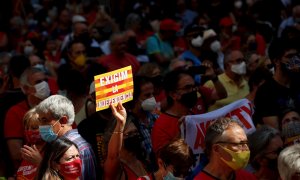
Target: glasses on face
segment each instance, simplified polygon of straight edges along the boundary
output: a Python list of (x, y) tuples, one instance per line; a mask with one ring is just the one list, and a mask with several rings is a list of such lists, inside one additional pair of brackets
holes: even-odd
[(215, 143), (218, 144), (228, 144), (239, 149), (249, 149), (248, 142), (249, 141), (242, 141), (238, 143), (234, 142), (227, 142), (223, 141), (219, 141)]
[(86, 51), (84, 50), (82, 51), (76, 51), (72, 52), (74, 53), (74, 55), (78, 56), (83, 54), (84, 56), (86, 53)]
[(185, 85), (185, 86), (181, 88), (177, 88), (177, 90), (188, 91), (188, 92), (193, 91), (197, 91), (198, 89), (198, 87), (193, 84), (188, 84), (190, 85)]

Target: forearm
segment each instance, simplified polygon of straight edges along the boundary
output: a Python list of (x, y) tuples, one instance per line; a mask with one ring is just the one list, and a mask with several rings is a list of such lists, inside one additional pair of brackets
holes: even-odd
[(227, 96), (227, 92), (225, 88), (221, 82), (219, 81), (217, 77), (211, 82), (213, 82), (215, 89), (216, 96), (215, 97), (213, 100), (217, 100), (226, 98)]

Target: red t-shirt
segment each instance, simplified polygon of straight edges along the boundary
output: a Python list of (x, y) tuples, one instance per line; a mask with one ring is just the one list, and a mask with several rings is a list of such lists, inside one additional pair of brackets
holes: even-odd
[(208, 104), (206, 99), (207, 97), (211, 97), (212, 95), (213, 90), (209, 88), (202, 86), (199, 87), (199, 92), (201, 96), (198, 99), (196, 104), (191, 110), (193, 114), (202, 114), (207, 112), (207, 110)]
[(22, 180), (34, 180), (37, 173), (37, 165), (31, 163), (24, 160), (23, 160), (17, 172), (17, 178), (15, 179)]
[[(244, 170), (238, 170), (236, 171), (235, 172), (235, 180), (256, 180), (257, 178), (252, 174)], [(212, 177), (203, 172), (201, 172), (193, 179), (196, 180), (214, 180), (216, 179)]]
[(155, 122), (153, 127), (151, 135), (152, 145), (154, 151), (156, 154), (158, 150), (176, 138), (179, 134), (179, 128), (178, 119), (180, 118), (164, 113), (162, 113)]
[(140, 63), (137, 61), (136, 57), (130, 54), (126, 53), (125, 53), (123, 57), (118, 57), (113, 54), (110, 54), (106, 56), (100, 58), (97, 62), (103, 66), (107, 71), (111, 71), (119, 69), (130, 65), (132, 66), (132, 70), (133, 74), (136, 74), (138, 71), (140, 67)]
[(26, 100), (23, 101), (11, 107), (6, 114), (5, 120), (4, 123), (4, 137), (7, 138), (22, 138), (24, 137), (24, 133), (23, 118), (25, 114), (30, 108)]

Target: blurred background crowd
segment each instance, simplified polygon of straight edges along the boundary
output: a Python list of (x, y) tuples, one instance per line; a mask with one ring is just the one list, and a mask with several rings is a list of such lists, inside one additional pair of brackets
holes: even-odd
[[(102, 179), (137, 179), (146, 176), (151, 179), (165, 179), (171, 176), (195, 178), (202, 172), (201, 178), (222, 178), (212, 170), (227, 167), (229, 174), (226, 178), (230, 179), (232, 172), (246, 167), (218, 161), (227, 152), (233, 157), (240, 157), (231, 154), (250, 151), (251, 156), (245, 173), (236, 173), (237, 177), (244, 177), (262, 179), (278, 179), (277, 159), (282, 149), (300, 142), (300, 2), (296, 0), (177, 0), (171, 1), (151, 0), (12, 0), (0, 2), (0, 164), (0, 176), (21, 179), (47, 178), (51, 176), (64, 179)], [(237, 142), (224, 144), (223, 150), (214, 146), (217, 141), (227, 130), (234, 134), (232, 127), (241, 128), (237, 123), (224, 119), (211, 128), (212, 136), (206, 137), (210, 152), (203, 156), (203, 162), (195, 164), (188, 146), (180, 138), (179, 124), (182, 118), (187, 115), (204, 113), (219, 109), (242, 98), (250, 100), (255, 111), (252, 118), (257, 131), (247, 137), (242, 134)], [(134, 78), (134, 101), (95, 113), (95, 93), (94, 76), (124, 67), (131, 65)], [(297, 146), (283, 151), (281, 162), (289, 164), (298, 171), (291, 171), (290, 177), (300, 177), (299, 165), (292, 166), (292, 162), (300, 162), (297, 158), (292, 161), (284, 157)], [(68, 176), (67, 167), (69, 161), (81, 171)], [(74, 153), (69, 160), (63, 159), (67, 153)], [(51, 160), (55, 162), (62, 165), (52, 166)], [(289, 175), (280, 173), (282, 179)]]

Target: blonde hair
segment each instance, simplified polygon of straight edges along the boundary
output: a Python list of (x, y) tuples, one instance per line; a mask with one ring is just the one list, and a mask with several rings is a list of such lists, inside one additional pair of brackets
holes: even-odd
[(39, 120), (39, 116), (38, 113), (37, 113), (35, 108), (33, 108), (28, 111), (27, 112), (24, 116), (23, 120), (23, 124), (25, 129), (29, 129), (30, 128), (32, 124), (40, 124)]

